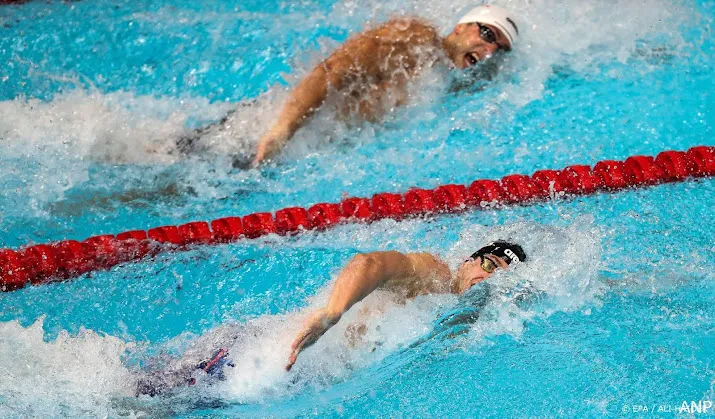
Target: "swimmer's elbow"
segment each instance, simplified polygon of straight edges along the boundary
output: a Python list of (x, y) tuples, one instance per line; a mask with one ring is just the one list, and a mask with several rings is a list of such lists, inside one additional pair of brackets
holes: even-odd
[(387, 271), (385, 262), (378, 254), (372, 253), (355, 255), (346, 267), (346, 271), (349, 272), (348, 278), (352, 284), (352, 288), (356, 290), (360, 299), (366, 296), (380, 286), (385, 280)]
[(379, 257), (371, 253), (365, 254), (359, 254), (353, 257), (350, 263), (351, 267), (357, 270), (366, 275), (375, 276), (379, 274), (384, 267), (384, 265)]
[(339, 317), (348, 310), (356, 303), (363, 299), (373, 291), (382, 283), (381, 264), (378, 259), (369, 254), (360, 254), (353, 257), (346, 265), (338, 277), (328, 303), (327, 309), (332, 313)]

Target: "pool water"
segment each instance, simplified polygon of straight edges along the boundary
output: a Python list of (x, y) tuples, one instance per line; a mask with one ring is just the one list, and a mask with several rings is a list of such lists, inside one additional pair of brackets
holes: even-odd
[[(608, 194), (423, 219), (340, 226), (332, 230), (197, 248), (93, 273), (71, 282), (28, 288), (0, 296), (0, 417), (252, 417), (492, 417), (585, 417), (638, 415), (643, 406), (671, 417), (684, 402), (714, 401), (715, 251), (715, 181), (702, 179)], [(422, 0), (391, 4), (368, 2), (161, 2), (31, 2), (0, 7), (0, 183), (0, 247), (10, 247), (251, 213), (339, 200), (345, 194), (360, 196), (502, 176), (702, 145), (713, 145), (715, 48), (712, 38), (712, 1), (610, 1), (597, 4), (548, 0), (497, 2), (517, 13), (523, 40), (513, 52), (481, 68), (492, 80), (473, 81), (467, 76), (440, 69), (424, 75), (411, 92), (411, 103), (377, 123), (346, 122), (320, 111), (275, 162), (255, 171), (232, 168), (232, 156), (247, 154), (270, 125), (290, 87), (353, 32), (397, 14), (423, 15), (446, 33), (471, 3), (462, 0), (444, 5)], [(302, 355), (291, 373), (283, 371), (292, 339), (309, 311), (326, 303), (330, 282), (352, 255), (373, 250), (431, 251), (455, 266), (487, 240), (508, 236), (524, 244), (532, 262), (494, 276), (477, 321), (452, 325), (444, 319), (474, 309), (479, 290), (464, 296), (427, 296), (399, 306), (379, 292), (360, 304), (385, 308), (383, 317), (368, 319), (365, 339), (352, 346), (343, 337), (359, 306)], [(138, 371), (162, 357), (176, 357), (226, 328), (239, 330), (226, 380), (153, 398), (132, 396)], [(173, 147), (174, 139), (235, 109), (229, 130), (209, 134), (202, 154), (180, 158)]]

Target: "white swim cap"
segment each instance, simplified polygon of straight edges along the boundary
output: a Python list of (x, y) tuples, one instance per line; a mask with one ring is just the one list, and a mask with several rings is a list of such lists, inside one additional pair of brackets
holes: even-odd
[(499, 29), (509, 40), (510, 47), (513, 46), (518, 37), (518, 29), (513, 19), (511, 19), (508, 12), (504, 9), (500, 7), (492, 5), (483, 5), (474, 8), (459, 20), (458, 24), (469, 23), (479, 23), (492, 25)]

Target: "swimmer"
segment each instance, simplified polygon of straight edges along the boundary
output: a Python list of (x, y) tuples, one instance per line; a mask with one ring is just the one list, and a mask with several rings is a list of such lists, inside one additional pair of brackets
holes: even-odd
[(498, 240), (480, 248), (458, 267), (453, 273), (444, 261), (429, 253), (417, 253), (405, 254), (394, 251), (368, 253), (355, 256), (345, 267), (339, 275), (329, 298), (327, 306), (312, 313), (292, 344), (286, 371), (291, 369), (301, 351), (313, 344), (329, 329), (336, 324), (349, 309), (377, 289), (391, 291), (402, 300), (412, 299), (420, 295), (447, 293), (462, 295), (473, 286), (486, 280), (498, 269), (506, 269), (513, 263), (526, 262), (526, 255), (520, 245), (502, 240)]
[(487, 59), (500, 50), (510, 51), (518, 36), (518, 27), (509, 12), (497, 6), (483, 5), (470, 10), (457, 24), (449, 35), (441, 37), (434, 26), (415, 18), (400, 18), (391, 20), (375, 28), (359, 33), (347, 41), (330, 56), (315, 67), (312, 72), (297, 85), (284, 105), (275, 123), (259, 141), (253, 164), (257, 165), (279, 152), (311, 115), (322, 106), (330, 92), (338, 93), (344, 100), (343, 113), (355, 115), (361, 119), (375, 120), (392, 108), (405, 104), (407, 100), (407, 83), (427, 68), (440, 65), (465, 69)]
[[(293, 136), (326, 101), (330, 95), (337, 103), (341, 116), (353, 116), (360, 120), (376, 120), (394, 108), (406, 104), (408, 83), (429, 68), (439, 66), (450, 68), (466, 69), (486, 60), (498, 51), (510, 51), (516, 42), (519, 32), (515, 21), (507, 11), (497, 6), (483, 5), (473, 9), (460, 19), (450, 34), (443, 38), (434, 26), (417, 18), (398, 18), (357, 34), (349, 39), (326, 59), (320, 63), (293, 89), (273, 125), (259, 140), (254, 157), (246, 156), (235, 159), (234, 167), (243, 168), (260, 163), (275, 156)], [(179, 153), (188, 154), (202, 150), (201, 137), (210, 131), (221, 131), (228, 121), (228, 117), (215, 124), (195, 131), (177, 143)]]
[[(453, 272), (446, 264), (434, 255), (426, 253), (402, 253), (394, 251), (374, 252), (357, 255), (343, 268), (336, 281), (326, 307), (320, 309), (311, 314), (292, 344), (286, 370), (290, 370), (295, 363), (300, 352), (316, 342), (326, 331), (339, 322), (342, 316), (354, 305), (378, 289), (393, 293), (397, 301), (403, 302), (421, 295), (447, 293), (462, 295), (475, 285), (483, 282), (499, 269), (507, 269), (511, 264), (526, 262), (526, 254), (520, 245), (502, 240), (497, 240), (482, 247), (474, 253)], [(224, 368), (235, 366), (230, 358), (229, 350), (241, 335), (250, 334), (245, 325), (224, 326), (203, 337), (193, 345), (196, 349), (187, 354), (168, 368), (146, 374), (137, 381), (136, 396), (147, 395), (154, 396), (175, 388), (195, 385), (198, 378), (209, 383), (225, 379)], [(360, 328), (348, 328), (348, 332), (360, 334)], [(347, 338), (355, 338), (346, 334)]]

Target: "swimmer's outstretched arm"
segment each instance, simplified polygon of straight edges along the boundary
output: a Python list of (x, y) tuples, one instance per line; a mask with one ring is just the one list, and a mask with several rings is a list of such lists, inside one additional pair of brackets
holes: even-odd
[(394, 278), (407, 277), (414, 274), (415, 268), (413, 263), (414, 255), (408, 255), (393, 251), (386, 252), (374, 252), (355, 256), (344, 268), (338, 276), (326, 307), (318, 310), (309, 317), (300, 333), (298, 334), (291, 347), (292, 351), (285, 369), (290, 370), (300, 352), (317, 341), (328, 329), (338, 322), (343, 314), (389, 279)]
[(358, 37), (345, 43), (328, 58), (316, 66), (310, 74), (297, 85), (284, 105), (275, 124), (258, 142), (256, 156), (253, 162), (254, 166), (271, 157), (283, 148), (296, 132), (305, 122), (324, 102), (329, 88), (338, 89), (342, 87), (347, 75), (352, 72), (370, 73), (376, 71), (374, 52), (375, 50), (374, 41)]

